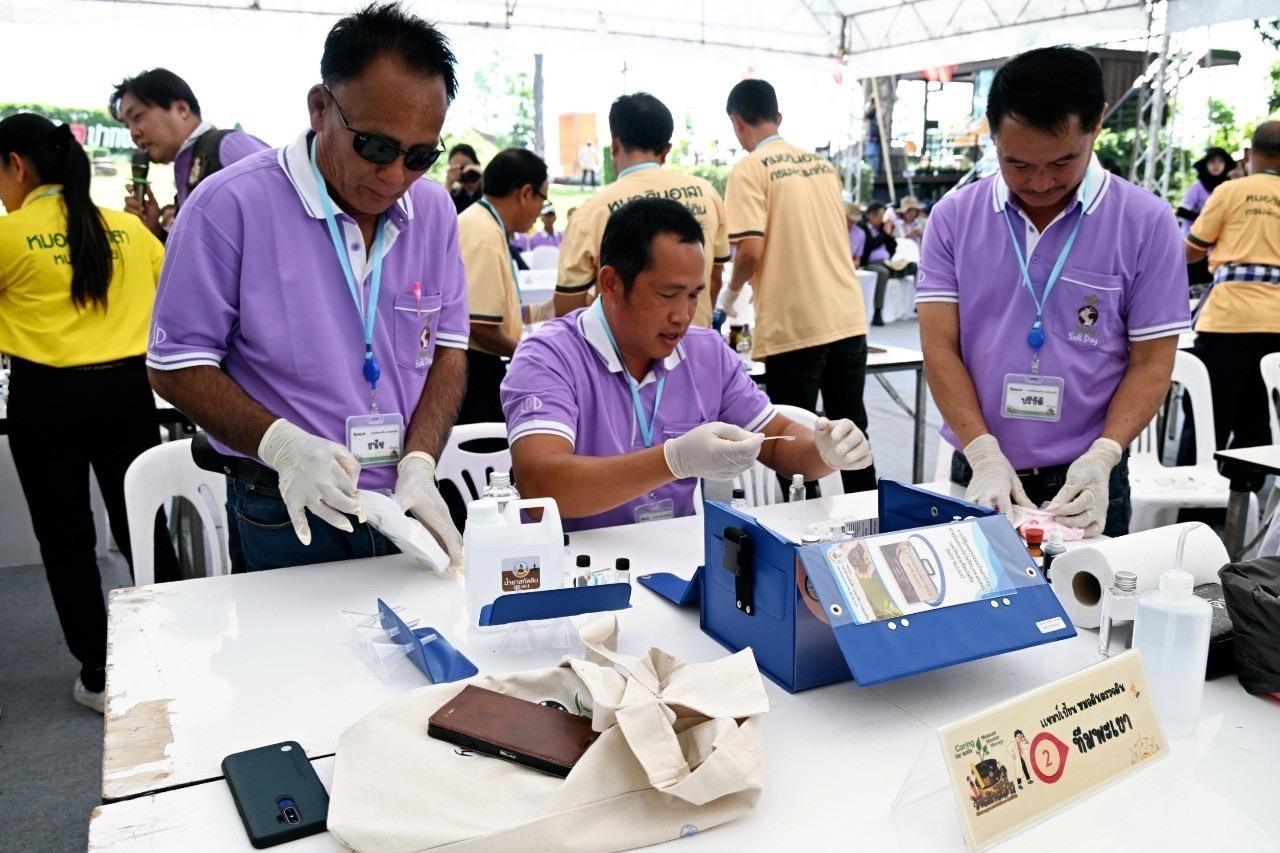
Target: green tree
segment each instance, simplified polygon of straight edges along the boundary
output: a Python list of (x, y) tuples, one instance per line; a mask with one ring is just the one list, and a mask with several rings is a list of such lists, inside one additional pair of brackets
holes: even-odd
[(472, 81), (478, 104), (479, 125), (476, 129), (489, 139), (499, 149), (510, 147), (532, 148), (534, 143), (534, 105), (531, 76), (524, 70), (511, 74), (504, 71), (496, 55), (486, 67), (476, 72)]
[(1274, 114), (1280, 110), (1280, 60), (1278, 60), (1271, 65), (1269, 72), (1269, 76), (1272, 84), (1272, 91), (1268, 99), (1268, 109), (1269, 113)]

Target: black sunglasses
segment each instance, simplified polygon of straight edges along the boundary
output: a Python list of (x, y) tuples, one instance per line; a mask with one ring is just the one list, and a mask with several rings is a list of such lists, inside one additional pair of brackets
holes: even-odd
[(425, 145), (414, 146), (408, 149), (401, 149), (396, 141), (382, 135), (357, 131), (350, 126), (340, 105), (329, 88), (323, 86), (337, 110), (345, 129), (353, 133), (353, 150), (365, 160), (376, 165), (387, 165), (395, 161), (398, 156), (403, 155), (405, 168), (411, 171), (426, 171), (444, 153), (442, 148)]

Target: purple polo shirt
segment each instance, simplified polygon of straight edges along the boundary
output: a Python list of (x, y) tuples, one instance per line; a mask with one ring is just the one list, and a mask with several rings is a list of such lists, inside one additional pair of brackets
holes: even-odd
[(561, 244), (563, 237), (563, 232), (556, 232), (553, 234), (547, 234), (544, 230), (540, 230), (527, 238), (529, 250), (540, 246), (547, 245), (558, 248)]
[[(1209, 198), (1211, 193), (1201, 181), (1197, 180), (1186, 190), (1179, 206), (1198, 213), (1202, 211)], [(1193, 223), (1184, 219), (1178, 219), (1181, 231), (1184, 238), (1191, 232)]]
[[(1088, 197), (1083, 183), (1071, 205), (1040, 234), (1022, 214), (999, 173), (948, 195), (936, 205), (925, 234), (917, 282), (917, 302), (958, 302), (962, 358), (974, 381), (985, 423), (1017, 470), (1073, 463), (1101, 433), (1109, 404), (1128, 367), (1129, 344), (1189, 332), (1188, 283), (1181, 236), (1169, 206), (1162, 199), (1105, 171), (1094, 157), (1088, 171)], [(1023, 284), (1005, 215), (1006, 207), (1027, 260), (1031, 280), (1039, 294), (1076, 221), (1083, 216), (1074, 246), (1044, 310), (1045, 343), (1041, 350), (1041, 373), (1065, 379), (1060, 421), (1046, 422), (1006, 418), (1002, 416), (1004, 376), (1029, 373), (1032, 350), (1025, 340), (1035, 318), (1034, 301)], [(954, 447), (959, 440), (945, 423), (942, 433)]]
[[(233, 130), (223, 136), (219, 143), (218, 150), (219, 158), (223, 168), (249, 156), (269, 148), (265, 142), (245, 132)], [(189, 195), (187, 184), (194, 156), (195, 143), (202, 134), (215, 128), (211, 123), (203, 122), (183, 144), (174, 160), (174, 176), (176, 187), (176, 201), (179, 206), (184, 205)]]
[[(211, 176), (193, 193), (171, 232), (153, 314), (148, 366), (164, 371), (203, 365), (219, 367), (268, 410), (307, 431), (346, 445), (346, 418), (369, 412), (369, 389), (361, 374), (364, 350), (363, 327), (330, 238), (308, 156), (308, 133), (289, 147), (261, 152)], [(421, 179), (385, 214), (385, 253), (372, 347), (383, 371), (376, 392), (381, 411), (402, 413), (407, 427), (423, 389), (437, 346), (466, 349), (469, 335), (465, 274), (459, 252), (456, 212), (446, 189)], [(372, 264), (357, 223), (333, 204), (353, 271), (367, 299)], [(358, 485), (378, 490), (394, 486), (395, 466), (364, 468)], [(213, 445), (223, 453), (242, 455), (214, 440)]]
[[(628, 384), (596, 309), (579, 309), (549, 323), (519, 344), (500, 390), (511, 445), (532, 434), (552, 434), (571, 441), (576, 455), (613, 456), (644, 449)], [(708, 422), (723, 421), (757, 432), (775, 415), (773, 406), (744, 370), (740, 359), (714, 330), (691, 326), (673, 354), (654, 367), (641, 383), (640, 394), (647, 416), (652, 414), (658, 376), (667, 377), (653, 432), (654, 445)], [(693, 514), (696, 477), (672, 482), (629, 502), (595, 516), (563, 520), (568, 531), (634, 523), (636, 507), (670, 498), (677, 517)]]
[[(859, 263), (867, 242), (867, 235), (859, 224), (855, 224), (850, 227), (849, 236), (851, 257)], [(883, 245), (873, 249), (868, 258), (868, 263), (883, 262), (890, 260), (890, 255), (887, 248)], [(875, 235), (880, 235), (880, 229), (868, 224), (867, 228)]]

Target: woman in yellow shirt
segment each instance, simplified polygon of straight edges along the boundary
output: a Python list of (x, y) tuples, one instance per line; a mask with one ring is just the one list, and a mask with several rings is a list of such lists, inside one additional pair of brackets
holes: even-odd
[(113, 537), (128, 560), (130, 552), (123, 493), (124, 471), (138, 454), (159, 442), (154, 403), (144, 364), (150, 314), (163, 256), (162, 246), (136, 216), (95, 207), (90, 197), (90, 162), (68, 127), (33, 114), (18, 114), (0, 121), (0, 200), (9, 214), (0, 218), (0, 349), (11, 361), (7, 426), (13, 455), (66, 643), (82, 667), (72, 689), (76, 701), (101, 712), (105, 677), (106, 615), (95, 554), (95, 534), (89, 495), (89, 469), (92, 465), (108, 512)]

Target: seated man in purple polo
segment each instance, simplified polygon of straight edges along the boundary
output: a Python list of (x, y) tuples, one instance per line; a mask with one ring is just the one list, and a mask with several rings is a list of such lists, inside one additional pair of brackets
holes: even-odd
[[(202, 117), (200, 104), (187, 82), (167, 68), (154, 68), (124, 80), (115, 87), (109, 102), (111, 114), (128, 129), (135, 144), (155, 163), (173, 163), (176, 190), (175, 213), (198, 184), (224, 167), (268, 148), (267, 144), (242, 130), (219, 129)], [(125, 199), (126, 210), (138, 215), (159, 240), (167, 239), (168, 231), (162, 222), (162, 211), (148, 186), (141, 204), (132, 194)]]
[(917, 291), (926, 376), (945, 422), (943, 434), (956, 448), (951, 479), (967, 487), (966, 498), (1005, 511), (1050, 502), (1059, 522), (1085, 530), (1086, 535), (1128, 533), (1130, 513), (1126, 448), (1147, 425), (1167, 396), (1179, 334), (1189, 329), (1188, 288), (1179, 230), (1166, 202), (1104, 170), (1093, 153), (1105, 105), (1102, 71), (1096, 59), (1076, 48), (1052, 46), (1013, 57), (994, 75), (986, 113), (1000, 164), (1000, 172), (949, 195), (936, 204), (922, 246)]
[[(519, 345), (501, 388), (517, 483), (523, 495), (555, 498), (567, 530), (580, 530), (692, 514), (697, 478), (727, 480), (750, 468), (757, 459), (786, 477), (798, 473), (813, 481), (835, 470), (863, 469), (873, 462), (866, 436), (849, 420), (819, 419), (815, 432), (780, 415), (744, 370), (740, 359), (713, 330), (690, 326), (705, 282), (703, 232), (696, 218), (677, 201), (642, 197), (623, 206), (609, 218), (600, 247), (599, 300), (551, 322)], [(789, 436), (794, 440), (763, 443), (767, 436)]]
[(147, 363), (154, 388), (208, 431), (217, 455), (210, 466), (228, 475), (228, 515), (236, 559), (251, 570), (370, 556), (393, 551), (391, 543), (365, 524), (357, 489), (388, 490), (442, 542), (455, 565), (461, 558), (461, 541), (434, 480), (435, 462), (454, 423), (463, 394), (469, 323), (456, 213), (446, 189), (421, 178), (438, 156), (441, 128), (456, 88), (455, 59), (442, 33), (395, 5), (381, 5), (340, 20), (326, 38), (318, 83), (306, 94), (311, 126), (290, 146), (250, 157), (211, 177), (184, 209), (173, 229), (157, 296)]

